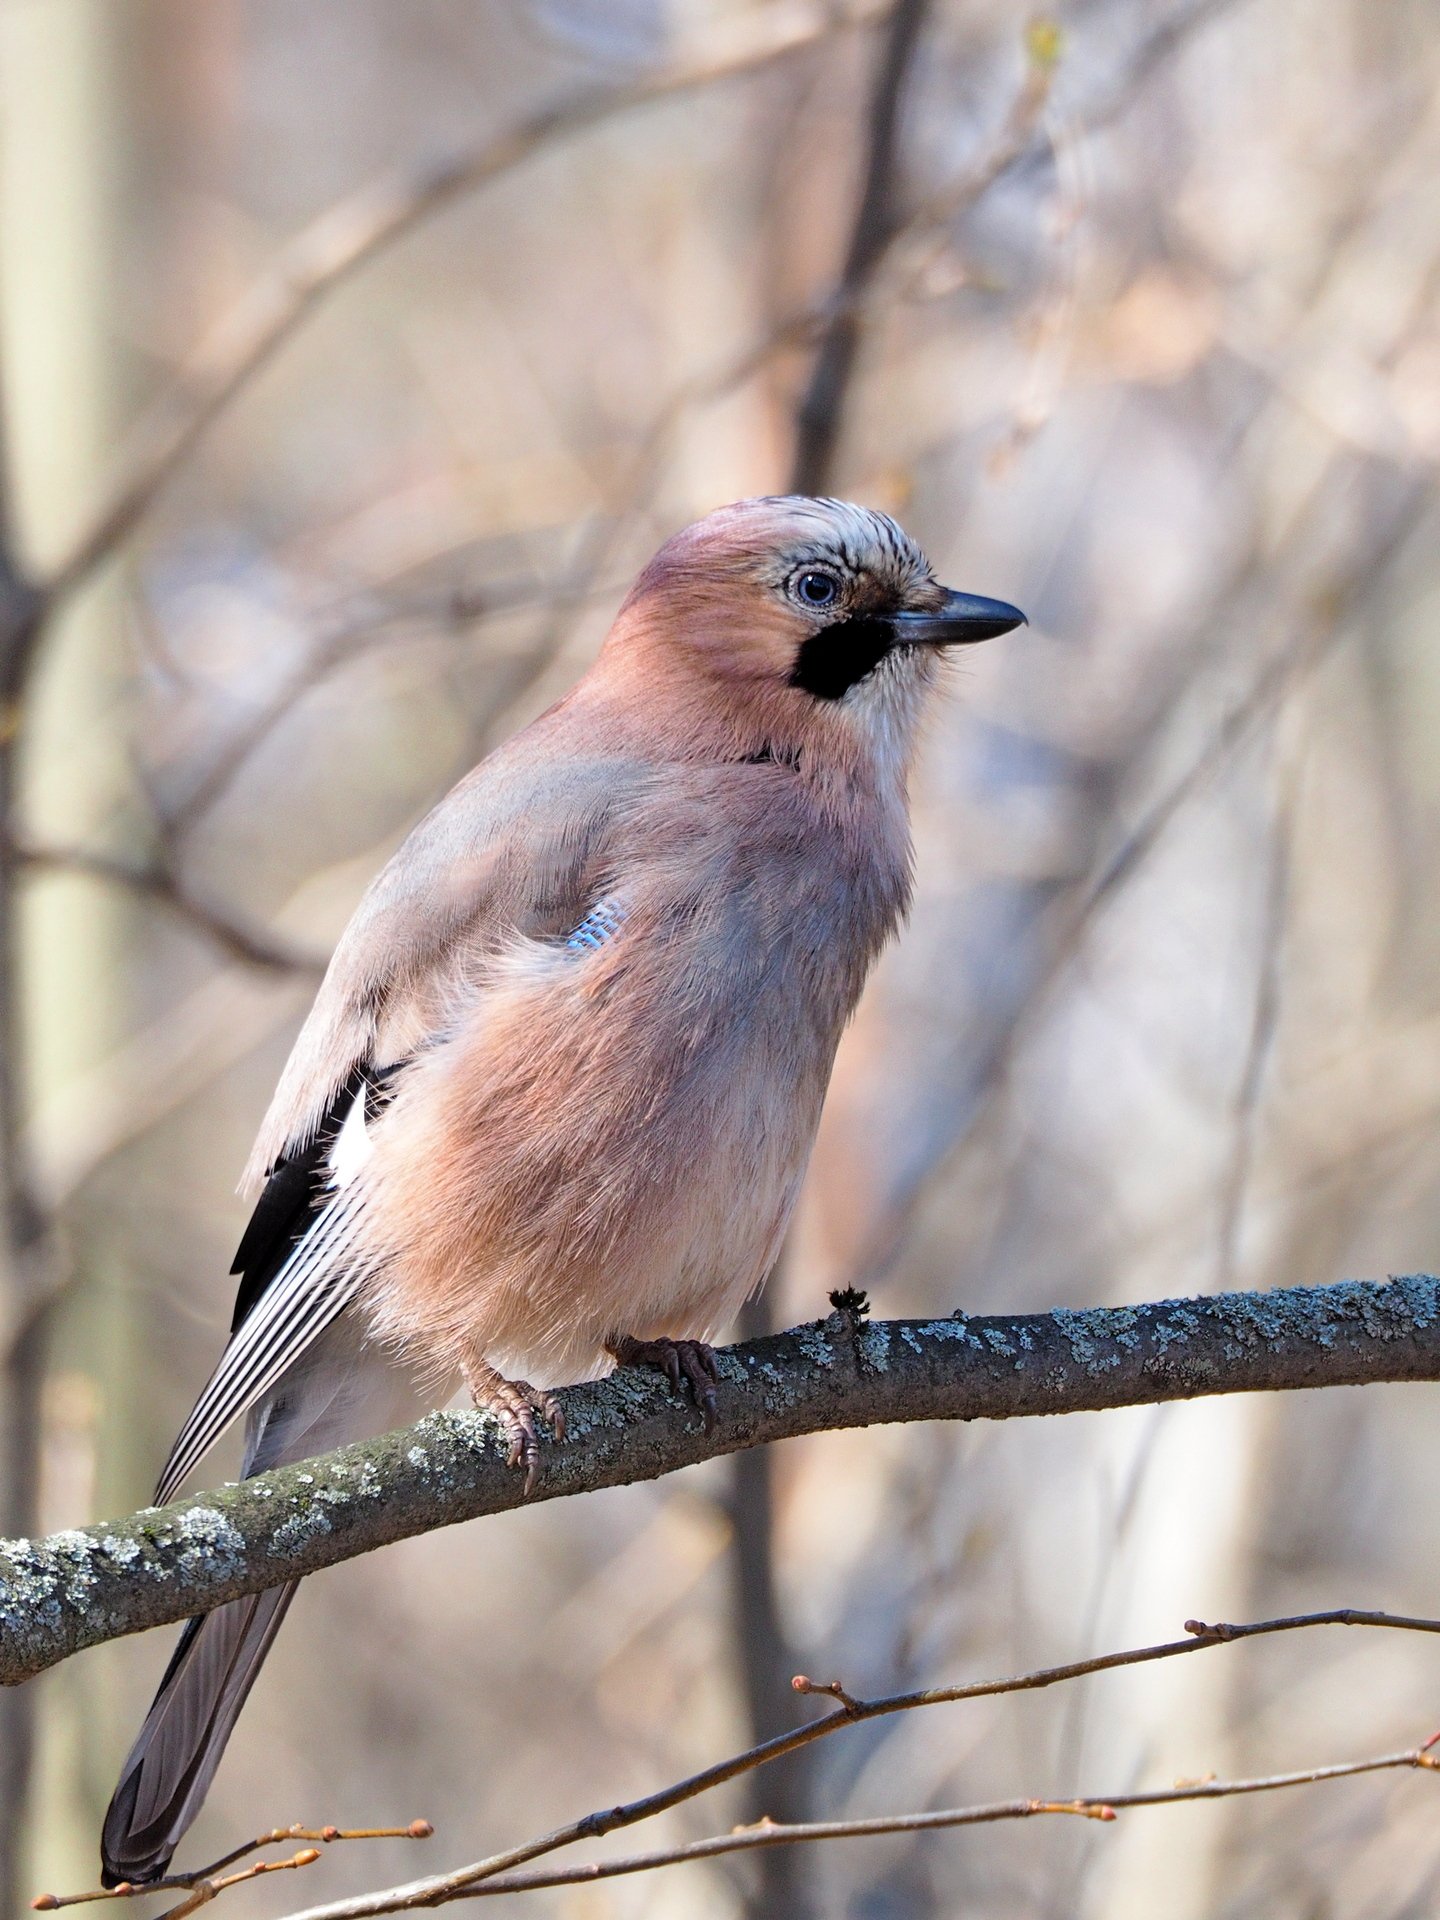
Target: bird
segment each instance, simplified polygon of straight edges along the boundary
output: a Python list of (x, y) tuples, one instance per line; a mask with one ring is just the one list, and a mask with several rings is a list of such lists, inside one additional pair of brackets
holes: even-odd
[[(715, 510), (664, 543), (631, 587), (592, 666), (559, 702), (484, 759), (425, 817), (369, 886), (339, 942), (261, 1126), (243, 1183), (259, 1195), (232, 1268), (240, 1277), (230, 1340), (173, 1446), (154, 1497), (166, 1504), (227, 1426), (244, 1416), (246, 1477), (397, 1426), (464, 1386), (498, 1421), (528, 1488), (543, 1470), (542, 1428), (563, 1442), (563, 1418), (549, 1389), (624, 1364), (654, 1365), (714, 1423), (714, 1339), (774, 1266), (814, 1140), (839, 1039), (874, 961), (905, 915), (913, 881), (907, 786), (921, 715), (947, 649), (1005, 634), (1025, 621), (1015, 606), (941, 587), (921, 549), (885, 514), (843, 501), (792, 495), (752, 498)], [(298, 1582), (226, 1603), (186, 1625), (105, 1814), (100, 1852), (106, 1886), (159, 1879), (206, 1795), (227, 1740)]]

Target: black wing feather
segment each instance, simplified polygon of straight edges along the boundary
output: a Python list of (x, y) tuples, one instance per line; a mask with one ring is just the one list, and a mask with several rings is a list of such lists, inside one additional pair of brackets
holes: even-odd
[(366, 1101), (366, 1119), (371, 1121), (387, 1102), (399, 1062), (380, 1070), (365, 1066), (356, 1068), (335, 1098), (310, 1144), (278, 1162), (269, 1177), (239, 1244), (230, 1272), (240, 1276), (230, 1330), (233, 1335), (248, 1317), (311, 1224), (328, 1193), (328, 1152), (362, 1090)]

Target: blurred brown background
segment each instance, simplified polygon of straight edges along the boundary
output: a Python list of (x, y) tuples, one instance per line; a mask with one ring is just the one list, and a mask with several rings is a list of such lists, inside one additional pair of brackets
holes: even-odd
[[(1431, 0), (1075, 0), (1040, 18), (993, 0), (917, 6), (881, 252), (837, 298), (872, 147), (886, 15), (766, 0), (9, 0), (0, 9), (0, 341), (12, 514), (32, 565), (69, 552), (133, 457), (135, 429), (290, 237), (379, 178), (411, 182), (550, 102), (718, 62), (744, 69), (573, 133), (440, 210), (333, 289), (231, 403), (49, 629), (21, 740), (23, 990), (10, 1049), (28, 1089), (17, 1152), (51, 1222), (40, 1309), (6, 1321), (12, 1414), (33, 1391), (39, 1447), (12, 1449), (8, 1512), (48, 1531), (137, 1506), (228, 1325), (238, 1170), (325, 953), (370, 873), (461, 770), (565, 688), (591, 656), (633, 569), (673, 529), (724, 499), (786, 486), (817, 342), (853, 323), (857, 354), (829, 405), (825, 487), (894, 511), (951, 583), (1023, 604), (1032, 626), (968, 657), (936, 712), (915, 786), (917, 904), (847, 1039), (775, 1317), (816, 1317), (831, 1285), (867, 1285), (886, 1315), (1088, 1304), (1425, 1268), (1439, 1238), (1440, 561), (1433, 480), (1440, 449), (1440, 11)], [(959, 1429), (869, 1431), (793, 1443), (760, 1466), (715, 1468), (426, 1537), (306, 1582), (186, 1851), (197, 1862), (271, 1823), (431, 1818), (437, 1840), (332, 1851), (319, 1867), (229, 1896), (264, 1916), (466, 1859), (689, 1771), (797, 1712), (782, 1683), (797, 1667), (866, 1691), (998, 1673), (1173, 1634), (1187, 1616), (1240, 1618), (1343, 1603), (1440, 1612), (1440, 1401), (1421, 1389), (1376, 1389)], [(1251, 1802), (866, 1842), (532, 1897), (531, 1910), (569, 1920), (1133, 1916), (1420, 1917), (1440, 1901), (1440, 1833), (1426, 1780), (1396, 1774)], [(859, 1814), (1305, 1765), (1413, 1743), (1440, 1718), (1432, 1648), (1329, 1634), (1231, 1650), (1038, 1697), (909, 1716), (834, 1740), (806, 1771), (677, 1810), (665, 1831), (695, 1836), (763, 1810)], [(5, 1809), (26, 1850), (21, 1889), (92, 1884), (98, 1815), (169, 1647), (164, 1633), (86, 1653), (29, 1689), (38, 1735), (28, 1802)]]

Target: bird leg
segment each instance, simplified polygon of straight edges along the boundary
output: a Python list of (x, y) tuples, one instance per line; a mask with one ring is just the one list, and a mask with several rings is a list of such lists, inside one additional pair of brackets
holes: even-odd
[(717, 1422), (716, 1390), (720, 1379), (714, 1349), (706, 1343), (695, 1340), (675, 1340), (665, 1337), (649, 1340), (640, 1340), (628, 1335), (615, 1335), (604, 1344), (619, 1365), (637, 1365), (657, 1368), (665, 1373), (676, 1394), (683, 1393), (683, 1382), (688, 1381), (696, 1404), (702, 1412), (706, 1434), (714, 1434)]
[(463, 1377), (476, 1407), (495, 1416), (509, 1445), (507, 1466), (525, 1466), (525, 1495), (532, 1494), (538, 1481), (540, 1462), (539, 1436), (536, 1421), (537, 1414), (548, 1422), (557, 1441), (563, 1441), (567, 1432), (562, 1410), (552, 1395), (523, 1380), (510, 1380), (477, 1355), (463, 1367)]

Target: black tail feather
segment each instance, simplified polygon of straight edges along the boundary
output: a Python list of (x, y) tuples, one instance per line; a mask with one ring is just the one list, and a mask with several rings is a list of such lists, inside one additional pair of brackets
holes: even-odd
[(102, 1828), (101, 1850), (104, 1886), (112, 1887), (125, 1880), (138, 1885), (164, 1876), (175, 1848), (203, 1800), (237, 1718), (299, 1583), (294, 1583), (234, 1601), (187, 1623), (142, 1728), (125, 1762)]

